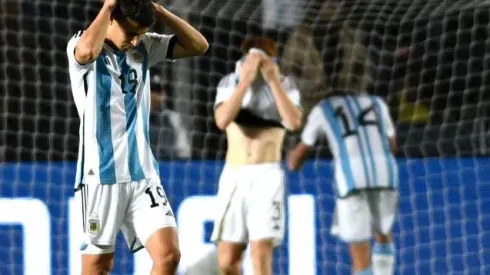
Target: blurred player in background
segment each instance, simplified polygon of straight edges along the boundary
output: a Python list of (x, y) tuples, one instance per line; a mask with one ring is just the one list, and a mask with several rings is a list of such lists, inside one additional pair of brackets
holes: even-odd
[[(319, 137), (326, 136), (334, 158), (335, 189), (337, 194), (336, 207), (333, 220), (332, 233), (349, 244), (354, 274), (369, 274), (384, 275), (393, 274), (394, 262), (394, 246), (392, 241), (391, 230), (394, 220), (397, 206), (398, 194), (397, 190), (398, 180), (398, 172), (396, 163), (392, 154), (396, 148), (395, 133), (393, 124), (386, 105), (379, 97), (362, 94), (336, 92), (316, 105), (311, 112), (301, 136), (301, 141), (288, 156), (287, 163), (289, 169), (296, 170), (301, 166), (310, 148), (314, 146)], [(374, 232), (375, 242), (371, 252), (370, 241)]]
[(239, 274), (242, 254), (249, 243), (254, 274), (267, 275), (272, 273), (272, 255), (273, 247), (281, 243), (284, 232), (284, 173), (280, 166), (282, 145), (286, 130), (297, 131), (301, 125), (300, 93), (290, 77), (281, 75), (276, 63), (277, 45), (273, 40), (265, 37), (252, 37), (241, 44), (244, 57), (237, 62), (235, 72), (225, 76), (218, 85), (215, 103), (215, 119), (217, 127), (226, 132), (228, 147), (225, 164), (219, 182), (217, 215), (215, 219), (212, 241), (217, 243), (219, 269), (222, 274)]
[[(74, 35), (67, 45), (72, 91), (81, 122), (80, 129), (80, 141), (75, 191), (83, 215), (82, 274), (107, 274), (111, 269), (116, 235), (121, 229), (131, 250), (136, 251), (146, 246), (153, 261), (152, 274), (175, 274), (180, 257), (175, 219), (160, 182), (158, 165), (150, 149), (148, 127), (150, 103), (149, 67), (166, 59), (175, 59), (203, 54), (208, 46), (206, 39), (190, 25), (161, 6), (148, 0), (106, 0), (97, 16), (87, 29)], [(155, 20), (169, 27), (176, 35), (170, 36), (147, 32)]]
[(189, 134), (180, 113), (170, 108), (170, 100), (163, 87), (163, 77), (159, 69), (153, 68), (150, 71), (151, 104), (150, 119), (150, 141), (154, 156), (158, 159), (188, 159), (191, 155), (191, 147)]

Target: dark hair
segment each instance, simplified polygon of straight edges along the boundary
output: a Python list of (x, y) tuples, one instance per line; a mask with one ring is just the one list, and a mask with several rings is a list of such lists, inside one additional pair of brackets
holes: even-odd
[(119, 0), (116, 8), (113, 12), (113, 16), (115, 20), (120, 21), (125, 20), (130, 20), (135, 22), (141, 27), (148, 27), (152, 26), (155, 20), (154, 7), (151, 0)]
[(276, 57), (277, 55), (277, 45), (275, 41), (268, 37), (262, 36), (254, 36), (256, 37), (251, 37), (243, 41), (240, 48), (243, 54), (247, 53), (249, 49), (253, 48), (257, 48), (262, 50), (268, 54), (269, 56)]

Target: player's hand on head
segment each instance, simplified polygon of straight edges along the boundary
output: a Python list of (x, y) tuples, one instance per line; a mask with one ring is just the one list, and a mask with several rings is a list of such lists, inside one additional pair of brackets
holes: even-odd
[(275, 81), (273, 80), (278, 80), (280, 75), (278, 65), (269, 58), (264, 58), (260, 64), (260, 70), (263, 77), (266, 82)]
[(246, 84), (250, 84), (255, 80), (257, 76), (258, 70), (260, 64), (264, 58), (263, 55), (255, 53), (251, 53), (246, 56), (244, 61), (240, 69), (240, 81), (244, 82)]
[(112, 10), (114, 10), (116, 8), (118, 1), (119, 0), (104, 0), (104, 6)]
[(156, 9), (163, 8), (163, 6), (155, 2), (152, 2), (154, 8)]

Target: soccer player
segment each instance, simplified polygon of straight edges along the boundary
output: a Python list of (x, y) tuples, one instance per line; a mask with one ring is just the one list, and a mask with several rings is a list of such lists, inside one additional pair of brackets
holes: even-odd
[[(344, 93), (335, 93), (317, 104), (310, 113), (306, 124), (301, 136), (301, 141), (288, 155), (287, 164), (289, 169), (296, 170), (301, 166), (309, 150), (322, 135), (326, 137), (334, 158), (335, 189), (337, 197), (332, 232), (342, 240), (348, 243), (353, 267), (354, 274), (377, 274), (384, 275), (393, 274), (394, 258), (394, 247), (390, 231), (393, 223), (397, 206), (398, 194), (397, 190), (398, 172), (396, 163), (392, 154), (396, 147), (394, 127), (386, 105), (379, 97), (364, 94)], [(375, 242), (371, 252), (370, 241), (374, 232)]]
[[(180, 257), (175, 219), (159, 179), (158, 165), (151, 151), (148, 137), (150, 101), (149, 67), (166, 59), (174, 59), (203, 54), (209, 48), (206, 39), (186, 22), (151, 0), (106, 0), (95, 19), (85, 31), (80, 31), (68, 42), (67, 51), (72, 91), (81, 122), (80, 129), (80, 141), (75, 191), (83, 215), (82, 274), (107, 274), (111, 269), (116, 235), (121, 229), (132, 252), (145, 247), (153, 260), (152, 274), (175, 274)], [(171, 36), (147, 32), (155, 20), (168, 26), (176, 35)]]
[(284, 229), (284, 175), (280, 165), (282, 143), (287, 129), (293, 131), (299, 129), (301, 124), (300, 94), (291, 77), (281, 75), (276, 62), (277, 44), (268, 37), (253, 37), (244, 41), (241, 48), (244, 55), (236, 64), (235, 72), (227, 75), (221, 80), (217, 88), (217, 95), (215, 101), (215, 119), (217, 127), (226, 132), (228, 146), (225, 163), (219, 182), (217, 215), (211, 240), (217, 243), (219, 269), (222, 274), (239, 274), (241, 258), (244, 249), (250, 244), (253, 269), (256, 275), (271, 275), (273, 247), (282, 241)]

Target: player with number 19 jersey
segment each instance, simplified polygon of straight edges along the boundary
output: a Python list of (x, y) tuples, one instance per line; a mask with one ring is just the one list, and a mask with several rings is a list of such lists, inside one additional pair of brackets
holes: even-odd
[(171, 36), (152, 33), (146, 33), (138, 46), (124, 53), (105, 43), (99, 57), (92, 63), (81, 65), (77, 63), (74, 57), (74, 49), (82, 32), (78, 32), (68, 43), (67, 51), (73, 95), (81, 121), (80, 128), (80, 135), (79, 156), (77, 166), (76, 184), (85, 183), (113, 184), (123, 182), (137, 181), (147, 178), (159, 177), (158, 166), (152, 153), (149, 142), (149, 126), (150, 92), (148, 67), (164, 60), (175, 39)]
[(93, 62), (83, 65), (77, 62), (74, 55), (75, 48), (82, 32), (78, 32), (68, 43), (67, 50), (72, 91), (80, 119), (80, 139), (75, 186), (76, 196), (82, 206), (83, 238), (81, 248), (84, 254), (104, 254), (113, 252), (116, 234), (121, 228), (130, 250), (134, 252), (142, 248), (152, 233), (162, 227), (176, 227), (175, 218), (160, 182), (158, 166), (150, 148), (149, 137), (149, 116), (150, 104), (149, 67), (170, 57), (175, 43), (175, 37), (153, 33), (145, 33), (137, 46), (123, 53), (106, 41), (99, 55)]

